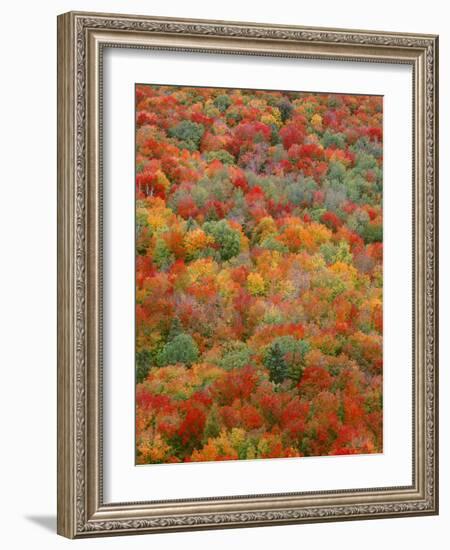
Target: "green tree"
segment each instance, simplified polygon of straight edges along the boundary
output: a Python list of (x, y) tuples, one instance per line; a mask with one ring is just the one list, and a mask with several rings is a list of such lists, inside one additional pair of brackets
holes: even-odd
[(169, 129), (169, 136), (177, 138), (180, 142), (180, 146), (189, 150), (192, 151), (198, 150), (200, 141), (204, 133), (204, 127), (202, 124), (193, 122), (188, 120), (183, 120), (174, 127)]
[(145, 380), (152, 365), (152, 355), (150, 351), (146, 349), (142, 349), (144, 350), (137, 351), (135, 356), (136, 366), (136, 382), (141, 383)]
[(217, 406), (214, 403), (209, 412), (206, 420), (205, 427), (203, 434), (203, 440), (206, 444), (208, 440), (219, 436), (220, 432), (220, 419)]
[(287, 98), (285, 98), (277, 104), (277, 108), (279, 109), (281, 116), (282, 122), (284, 123), (290, 118), (294, 108), (293, 106)]
[(190, 366), (196, 361), (199, 355), (199, 351), (196, 343), (190, 335), (182, 333), (174, 337), (173, 340), (169, 341), (158, 354), (157, 359), (158, 366), (163, 366), (180, 363)]
[(345, 134), (341, 133), (333, 133), (328, 130), (326, 130), (323, 136), (321, 141), (323, 146), (326, 148), (333, 146), (338, 149), (345, 150), (346, 146), (346, 138)]
[(283, 352), (279, 343), (275, 342), (274, 344), (270, 346), (268, 351), (264, 359), (264, 363), (266, 367), (269, 371), (269, 376), (270, 380), (276, 384), (282, 383), (288, 376), (288, 367), (284, 358)]
[(332, 264), (338, 262), (343, 262), (348, 264), (352, 264), (353, 260), (353, 256), (351, 252), (350, 247), (347, 241), (341, 240), (337, 244), (330, 242), (324, 243), (320, 248), (320, 252), (323, 257), (328, 264)]
[(211, 162), (214, 160), (218, 160), (222, 162), (224, 164), (234, 165), (236, 162), (235, 158), (227, 151), (222, 149), (220, 150), (207, 152), (205, 156), (207, 162)]
[(216, 97), (213, 103), (223, 114), (227, 109), (232, 103), (232, 101), (230, 98), (227, 94), (221, 94)]
[(218, 363), (220, 367), (226, 370), (231, 370), (235, 368), (242, 368), (247, 365), (251, 362), (252, 352), (250, 348), (243, 342), (238, 341), (234, 341), (226, 345), (224, 352)]
[(383, 230), (382, 225), (377, 225), (369, 223), (364, 229), (362, 235), (366, 243), (382, 242), (383, 236)]
[(300, 381), (304, 368), (304, 359), (306, 354), (310, 349), (310, 345), (306, 340), (298, 339), (291, 335), (287, 335), (276, 338), (273, 342), (271, 346), (278, 345), (281, 351), (287, 368), (287, 378), (291, 379), (294, 383), (298, 383)]
[(222, 220), (218, 221), (211, 221), (207, 222), (203, 225), (203, 229), (209, 234), (213, 236), (216, 243), (220, 245), (220, 255), (222, 260), (225, 261), (239, 254), (240, 250), (240, 237), (239, 233), (230, 227), (226, 220)]
[(172, 321), (170, 329), (168, 335), (168, 341), (171, 341), (175, 339), (178, 335), (182, 334), (183, 330), (183, 327), (178, 317), (175, 317)]
[(158, 238), (155, 247), (153, 251), (153, 262), (157, 265), (159, 269), (163, 270), (168, 268), (172, 264), (174, 259), (173, 255), (168, 247), (166, 243), (162, 238)]

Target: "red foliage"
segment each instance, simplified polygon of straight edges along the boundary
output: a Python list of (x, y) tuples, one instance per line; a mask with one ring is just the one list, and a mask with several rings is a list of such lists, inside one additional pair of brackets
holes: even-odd
[(279, 135), (282, 141), (284, 149), (289, 150), (294, 144), (302, 144), (305, 137), (305, 133), (303, 128), (298, 124), (291, 124), (293, 123), (285, 125), (279, 132)]
[(255, 389), (258, 381), (258, 376), (255, 368), (249, 365), (239, 369), (235, 369), (229, 372), (227, 377), (222, 378), (214, 382), (211, 386), (210, 391), (213, 398), (218, 402), (225, 405), (231, 405), (235, 399), (247, 400)]
[(326, 226), (334, 230), (343, 225), (343, 222), (335, 213), (328, 211), (322, 215), (321, 220)]
[(176, 433), (180, 438), (183, 444), (194, 444), (200, 440), (203, 434), (206, 420), (206, 414), (200, 407), (191, 401), (187, 401), (183, 403), (181, 408), (185, 414), (184, 418), (177, 430)]
[(332, 377), (328, 371), (324, 368), (319, 366), (310, 366), (305, 369), (298, 385), (300, 395), (310, 398), (322, 391), (327, 390), (332, 386)]

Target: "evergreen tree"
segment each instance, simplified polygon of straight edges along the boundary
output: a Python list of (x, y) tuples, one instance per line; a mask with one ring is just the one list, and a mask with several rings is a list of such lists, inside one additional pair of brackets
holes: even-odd
[(136, 352), (135, 358), (136, 364), (136, 382), (141, 383), (145, 380), (151, 367), (152, 361), (151, 353), (148, 349), (144, 349)]
[(159, 366), (173, 365), (174, 364), (181, 363), (189, 366), (197, 360), (199, 353), (197, 345), (192, 337), (187, 334), (182, 333), (175, 336), (173, 340), (169, 341), (159, 353), (157, 357), (157, 362)]
[(288, 376), (288, 367), (285, 360), (281, 347), (279, 343), (274, 343), (269, 349), (266, 355), (264, 362), (265, 365), (268, 369), (270, 374), (269, 375), (271, 381), (277, 384), (282, 383)]

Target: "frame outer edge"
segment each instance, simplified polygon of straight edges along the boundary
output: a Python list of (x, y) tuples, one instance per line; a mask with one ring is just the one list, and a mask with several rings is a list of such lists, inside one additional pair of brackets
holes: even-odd
[[(437, 396), (438, 326), (437, 310), (438, 284), (437, 152), (438, 128), (438, 37), (430, 35), (415, 35), (339, 29), (314, 29), (254, 23), (222, 22), (79, 12), (71, 12), (58, 16), (58, 519), (57, 532), (69, 538), (154, 532), (243, 527), (265, 525), (422, 515), (438, 514)], [(425, 468), (422, 472), (428, 493), (415, 501), (323, 506), (305, 509), (196, 514), (182, 515), (171, 513), (167, 516), (153, 518), (142, 516), (126, 517), (119, 508), (116, 516), (98, 520), (88, 508), (93, 481), (87, 460), (90, 446), (87, 392), (90, 325), (86, 316), (88, 312), (90, 260), (89, 255), (89, 215), (92, 205), (86, 204), (89, 195), (86, 168), (87, 156), (85, 131), (88, 125), (86, 120), (86, 30), (104, 28), (115, 32), (124, 30), (153, 32), (171, 35), (236, 37), (253, 40), (316, 42), (354, 46), (372, 46), (379, 50), (386, 46), (392, 49), (425, 53), (424, 75), (427, 85), (419, 91), (425, 102), (424, 123), (419, 126), (425, 134), (425, 150), (421, 160), (427, 164), (425, 196), (428, 231), (424, 261), (427, 296), (427, 362), (425, 367), (427, 374), (427, 415)]]
[(58, 153), (57, 158), (57, 292), (57, 450), (57, 533), (68, 538), (74, 538), (76, 533), (75, 508), (75, 443), (73, 436), (75, 430), (74, 419), (75, 396), (74, 341), (74, 267), (73, 263), (74, 249), (74, 204), (73, 191), (75, 187), (73, 168), (75, 145), (74, 89), (72, 80), (74, 64), (73, 37), (73, 18), (69, 13), (57, 17), (57, 91), (58, 95), (57, 114)]

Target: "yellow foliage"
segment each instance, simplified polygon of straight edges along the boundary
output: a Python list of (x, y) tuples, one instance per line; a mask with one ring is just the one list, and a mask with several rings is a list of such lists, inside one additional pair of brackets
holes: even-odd
[(273, 108), (271, 113), (265, 113), (261, 118), (261, 122), (268, 125), (273, 125), (279, 128), (283, 125), (282, 119), (281, 118), (281, 114), (278, 108)]
[(285, 279), (280, 282), (280, 292), (282, 293), (283, 297), (288, 298), (294, 295), (296, 291), (295, 285), (294, 285), (292, 281), (288, 279)]
[(163, 462), (170, 454), (171, 449), (169, 445), (162, 439), (161, 435), (157, 433), (152, 439), (143, 438), (137, 445), (137, 449), (141, 454), (140, 460), (144, 463), (156, 463)]
[(279, 251), (271, 250), (265, 250), (257, 259), (256, 264), (259, 271), (265, 273), (270, 270), (276, 269), (280, 264), (283, 260), (283, 255)]
[(258, 441), (257, 448), (257, 452), (258, 456), (265, 455), (269, 454), (270, 448), (270, 443), (268, 439), (267, 438), (263, 438)]
[(337, 262), (330, 266), (330, 270), (334, 273), (339, 275), (342, 280), (350, 282), (355, 282), (358, 276), (358, 272), (356, 268), (349, 264), (342, 262)]
[(313, 127), (317, 130), (321, 128), (322, 126), (322, 118), (320, 114), (316, 113), (311, 118), (311, 123)]
[(193, 256), (196, 252), (200, 251), (214, 243), (214, 240), (212, 236), (208, 235), (200, 228), (197, 228), (192, 231), (187, 232), (184, 238), (184, 245), (188, 256)]
[(149, 225), (153, 231), (156, 231), (164, 229), (168, 227), (172, 219), (175, 219), (175, 215), (171, 209), (167, 208), (164, 200), (158, 197), (153, 197), (146, 199), (149, 203), (148, 216), (147, 220)]
[(281, 112), (278, 107), (273, 107), (272, 110), (272, 114), (276, 121), (276, 125), (280, 128), (283, 124)]
[(158, 184), (162, 185), (166, 191), (168, 190), (170, 186), (170, 182), (162, 170), (157, 170), (156, 172), (156, 176)]
[(190, 284), (197, 283), (206, 277), (212, 276), (216, 274), (218, 270), (218, 267), (216, 262), (210, 258), (202, 258), (192, 262), (187, 268), (187, 272)]
[(240, 428), (233, 428), (231, 431), (230, 437), (230, 441), (232, 445), (235, 449), (238, 449), (244, 442), (246, 437), (246, 433), (244, 429)]
[(209, 440), (202, 449), (193, 451), (191, 459), (194, 461), (198, 461), (217, 460), (218, 458), (226, 456), (227, 458), (236, 459), (238, 458), (238, 453), (233, 445), (233, 441), (239, 440), (241, 436), (240, 432), (246, 433), (243, 430), (233, 429), (232, 433), (237, 430), (240, 433), (235, 434), (234, 436), (224, 430), (221, 431), (218, 437)]
[(144, 383), (145, 387), (152, 393), (172, 395), (176, 395), (183, 398), (188, 398), (199, 388), (225, 375), (223, 369), (207, 363), (196, 363), (190, 368), (180, 365), (170, 365), (165, 367), (155, 368), (150, 371)]
[(208, 99), (205, 103), (204, 110), (205, 115), (213, 118), (220, 117), (221, 113), (219, 109), (215, 106), (213, 101), (212, 99)]
[(266, 101), (260, 98), (253, 98), (249, 100), (248, 105), (248, 106), (253, 108), (255, 109), (262, 110), (266, 107), (267, 103)]
[(144, 349), (151, 349), (157, 346), (161, 342), (162, 338), (161, 333), (156, 330), (151, 330), (143, 331), (138, 329), (136, 336), (136, 347), (137, 351)]
[(257, 225), (254, 233), (256, 238), (258, 242), (261, 242), (269, 236), (277, 232), (277, 228), (275, 222), (271, 216), (266, 216), (261, 219)]
[(234, 292), (234, 283), (231, 278), (229, 269), (222, 269), (217, 276), (216, 280), (218, 287), (219, 291), (222, 295), (227, 297), (232, 295)]
[(255, 296), (263, 295), (265, 291), (265, 285), (264, 280), (259, 273), (254, 272), (247, 275), (247, 286), (249, 293)]

